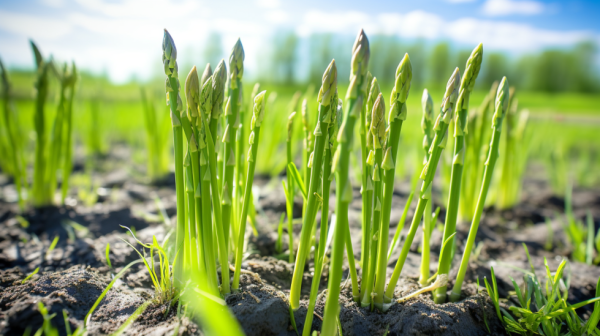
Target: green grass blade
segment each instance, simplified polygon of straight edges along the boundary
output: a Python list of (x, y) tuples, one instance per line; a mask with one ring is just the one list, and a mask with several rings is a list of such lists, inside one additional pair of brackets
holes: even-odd
[(37, 274), (39, 271), (39, 267), (38, 267), (24, 279), (22, 280), (21, 284), (24, 284), (25, 282), (33, 277), (33, 275)]
[(414, 194), (412, 191), (409, 195), (402, 214), (397, 226), (395, 234), (389, 250), (388, 253), (388, 262), (391, 255), (398, 243), (401, 232), (402, 231), (405, 224), (406, 218), (411, 205)]
[(108, 242), (105, 251), (105, 255), (108, 266), (112, 269), (112, 265), (110, 259), (109, 252), (110, 254), (110, 245)]
[(110, 336), (119, 336), (143, 313), (152, 302), (152, 300), (148, 300), (135, 310), (119, 328), (116, 332), (115, 332)]
[(130, 267), (143, 261), (141, 260), (137, 260), (130, 263), (123, 268), (120, 272), (115, 275), (113, 279), (101, 294), (90, 309), (86, 315), (84, 319), (84, 328), (88, 325), (92, 315), (95, 310), (109, 291), (119, 278), (121, 278), (127, 271)]
[(291, 172), (293, 178), (300, 190), (305, 200), (307, 199), (307, 193), (305, 185), (302, 179), (301, 175), (296, 166), (293, 162), (292, 162), (288, 164), (289, 171)]

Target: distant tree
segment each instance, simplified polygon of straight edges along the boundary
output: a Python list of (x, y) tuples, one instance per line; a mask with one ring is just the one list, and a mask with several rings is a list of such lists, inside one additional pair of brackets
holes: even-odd
[(596, 45), (592, 42), (582, 42), (575, 46), (573, 53), (573, 58), (575, 69), (573, 72), (574, 77), (572, 90), (584, 92), (593, 92), (598, 90), (597, 70), (594, 63), (595, 58), (597, 54), (597, 50)]
[(573, 78), (570, 73), (572, 69), (571, 65), (573, 64), (572, 60), (569, 54), (565, 52), (557, 50), (549, 50), (543, 52), (532, 65), (531, 74), (531, 89), (536, 90), (550, 92), (558, 92), (567, 90), (570, 85), (569, 81)]
[[(486, 56), (484, 52), (484, 58), (482, 64), (482, 70), (479, 76), (478, 82), (485, 88), (489, 88), (494, 81), (501, 80), (503, 76), (509, 76), (509, 63), (505, 55), (501, 53), (495, 52), (489, 52)], [(461, 74), (465, 70), (461, 68)]]
[(283, 33), (277, 34), (274, 39), (274, 47), (271, 57), (271, 63), (269, 67), (271, 71), (270, 79), (276, 82), (281, 82), (289, 84), (294, 82), (295, 78), (295, 71), (297, 64), (297, 55), (298, 37), (292, 32)]
[(444, 42), (439, 43), (433, 48), (430, 60), (430, 71), (429, 78), (431, 82), (431, 87), (439, 88), (444, 87), (447, 81), (451, 74), (452, 69), (450, 66), (450, 49), (448, 43)]
[(412, 82), (411, 87), (420, 89), (424, 87), (425, 81), (425, 73), (427, 65), (426, 62), (426, 58), (424, 40), (420, 39), (414, 43), (407, 48), (407, 52), (410, 58), (413, 71)]
[[(320, 83), (324, 71), (334, 57), (332, 42), (334, 41), (332, 34), (315, 34), (309, 38), (310, 60), (310, 82), (315, 83)], [(342, 68), (336, 60), (338, 71)], [(338, 78), (341, 78), (340, 74), (338, 72)]]

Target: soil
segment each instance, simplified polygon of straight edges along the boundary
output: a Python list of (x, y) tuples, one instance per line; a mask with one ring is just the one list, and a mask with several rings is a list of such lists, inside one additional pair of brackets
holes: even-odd
[[(42, 302), (51, 314), (57, 314), (52, 323), (65, 335), (62, 314), (66, 312), (72, 330), (82, 325), (87, 312), (117, 272), (140, 256), (125, 242), (136, 243), (122, 226), (133, 228), (141, 241), (150, 241), (154, 235), (161, 242), (171, 228), (157, 219), (155, 196), (159, 197), (167, 214), (174, 224), (175, 206), (174, 180), (171, 175), (156, 183), (149, 183), (138, 177), (144, 168), (127, 166), (127, 148), (119, 148), (115, 153), (100, 159), (93, 177), (100, 182), (98, 201), (90, 206), (77, 201), (74, 187), (67, 206), (30, 209), (20, 214), (30, 225), (23, 227), (17, 204), (7, 196), (15, 193), (12, 181), (0, 173), (0, 335), (21, 335), (29, 328), (34, 331), (41, 327), (43, 318), (38, 309), (38, 302)], [(571, 253), (560, 219), (550, 221), (553, 233), (552, 248), (545, 249), (549, 230), (544, 220), (564, 211), (564, 199), (553, 194), (545, 180), (533, 175), (524, 180), (522, 202), (508, 211), (486, 210), (477, 238), (482, 245), (478, 258), (471, 260), (461, 302), (435, 305), (428, 293), (401, 304), (394, 304), (386, 314), (362, 308), (353, 302), (349, 281), (342, 284), (340, 320), (344, 335), (505, 335), (504, 330), (485, 291), (475, 285), (476, 278), (489, 277), (494, 266), (501, 299), (514, 290), (510, 277), (522, 284), (522, 274), (513, 267), (530, 268), (521, 243), (527, 244), (534, 265), (541, 275), (544, 270), (544, 257), (552, 270)], [(277, 236), (275, 228), (286, 206), (279, 178), (256, 176), (255, 184), (261, 193), (256, 207), (258, 236), (251, 236), (249, 248), (252, 252), (241, 267), (249, 272), (241, 276), (241, 292), (224, 298), (247, 335), (295, 335), (290, 318), (288, 299), (294, 265), (287, 262), (287, 255), (277, 255), (275, 247)], [(111, 334), (143, 303), (153, 298), (154, 290), (147, 271), (138, 263), (119, 279), (92, 315), (88, 327), (89, 335)], [(177, 316), (177, 303), (163, 303), (153, 302), (124, 333), (130, 335), (199, 335), (201, 328), (197, 322)], [(570, 281), (569, 302), (577, 302), (594, 297), (600, 268), (575, 262), (569, 262)], [(395, 293), (398, 298), (418, 289), (420, 231), (412, 246)], [(600, 190), (587, 190), (575, 188), (573, 192), (573, 214), (582, 219), (589, 209), (595, 219), (600, 218)], [(355, 257), (360, 260), (360, 191), (355, 187), (349, 217)], [(394, 193), (390, 233), (391, 240), (410, 191), (409, 183), (399, 183)], [(300, 308), (293, 315), (299, 332), (303, 331), (313, 268), (310, 262), (304, 274)], [(328, 276), (327, 264), (322, 279), (312, 329), (319, 330), (321, 326)], [(431, 274), (436, 271), (442, 232), (435, 229), (432, 237)], [(464, 223), (457, 228), (457, 251), (462, 251), (469, 227)], [(400, 251), (397, 247), (390, 259), (387, 272), (390, 276)], [(298, 220), (302, 211), (302, 199), (297, 197), (293, 208)], [(578, 313), (588, 317), (593, 307), (584, 307)], [(108, 243), (112, 268), (107, 265), (105, 250)], [(283, 251), (287, 250), (287, 224), (284, 228)], [(56, 248), (48, 252), (52, 240), (58, 236)], [(299, 237), (301, 226), (294, 224), (294, 236)], [(40, 272), (23, 282), (38, 267)], [(416, 203), (407, 214), (410, 220)], [(450, 278), (458, 271), (454, 266)], [(408, 231), (408, 222), (402, 236)], [(457, 254), (454, 265), (459, 263)]]

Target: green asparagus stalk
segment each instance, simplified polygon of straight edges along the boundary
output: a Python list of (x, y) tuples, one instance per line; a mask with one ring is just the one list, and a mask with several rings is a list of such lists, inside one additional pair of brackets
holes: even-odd
[(232, 288), (233, 292), (238, 292), (240, 279), (246, 224), (248, 211), (252, 195), (252, 187), (257, 156), (257, 150), (259, 141), (261, 125), (264, 117), (265, 109), (265, 99), (266, 91), (261, 91), (254, 99), (253, 115), (250, 127), (251, 131), (249, 138), (249, 144), (250, 146), (247, 158), (248, 164), (245, 185), (244, 196), (239, 223), (238, 242), (236, 248), (235, 270)]
[[(362, 246), (365, 250), (361, 256), (362, 264), (362, 278), (361, 283), (362, 287), (360, 293), (363, 306), (367, 301), (370, 305), (375, 272), (376, 259), (377, 251), (377, 246), (375, 236), (379, 229), (380, 221), (374, 222), (372, 217), (373, 211), (373, 193), (374, 191), (372, 170), (373, 162), (369, 163), (367, 159), (365, 168), (369, 173), (366, 190), (362, 189), (364, 194), (366, 192), (367, 198), (366, 209), (364, 215), (367, 221), (363, 228), (363, 233)], [(377, 79), (373, 78), (369, 87), (365, 118), (366, 136), (366, 147), (370, 154), (373, 150), (373, 133), (370, 131), (372, 119), (372, 113), (375, 102), (380, 93), (380, 88)], [(367, 79), (371, 78), (367, 73)], [(378, 166), (381, 167), (381, 159)], [(371, 154), (372, 159), (374, 154)]]
[[(372, 146), (371, 152), (367, 163), (373, 166), (372, 182), (373, 194), (372, 204), (374, 208), (372, 214), (372, 233), (364, 239), (372, 240), (369, 244), (370, 249), (369, 258), (373, 260), (369, 264), (367, 276), (362, 278), (365, 284), (365, 291), (362, 292), (361, 305), (364, 307), (370, 306), (372, 302), (371, 296), (373, 291), (373, 286), (377, 269), (377, 248), (379, 248), (377, 241), (372, 239), (372, 237), (378, 235), (381, 228), (382, 190), (382, 173), (383, 150), (385, 150), (386, 133), (385, 106), (383, 95), (379, 93), (374, 104), (372, 106), (372, 116), (369, 129)], [(372, 86), (377, 86), (376, 78)], [(369, 100), (373, 97), (370, 95)], [(372, 89), (371, 93), (375, 93)], [(371, 104), (367, 103), (368, 107)]]
[(472, 165), (465, 168), (471, 171), (471, 178), (462, 180), (469, 183), (463, 183), (461, 201), (459, 205), (461, 210), (460, 217), (463, 221), (472, 221), (475, 211), (477, 192), (480, 188), (480, 184), (483, 174), (483, 168), (481, 162), (485, 161), (489, 139), (487, 131), (490, 111), (493, 112), (493, 108), (495, 97), (499, 82), (495, 81), (490, 90), (477, 110), (477, 114), (475, 120), (477, 122), (473, 126), (473, 131), (470, 137), (472, 144), (467, 148), (471, 153), (472, 161)]
[(178, 285), (182, 285), (184, 281), (182, 277), (186, 220), (185, 201), (185, 191), (183, 171), (183, 133), (181, 125), (180, 114), (183, 109), (183, 106), (179, 92), (180, 90), (180, 85), (178, 77), (177, 52), (173, 39), (165, 28), (162, 46), (163, 53), (162, 58), (165, 74), (167, 77), (166, 83), (167, 101), (170, 108), (170, 113), (174, 139), (175, 178), (176, 186), (176, 200), (177, 216), (176, 239), (177, 260), (174, 264), (175, 268), (174, 275)]
[(25, 202), (23, 192), (25, 188), (26, 178), (26, 171), (22, 162), (21, 144), (18, 140), (17, 133), (17, 123), (13, 118), (14, 116), (11, 104), (12, 100), (11, 84), (8, 78), (8, 74), (3, 64), (0, 59), (0, 76), (2, 81), (3, 93), (2, 91), (3, 103), (4, 121), (8, 138), (8, 146), (10, 149), (12, 161), (13, 171), (18, 198), (19, 207), (22, 211), (25, 206)]
[(224, 96), (225, 88), (227, 77), (227, 71), (226, 66), (224, 60), (221, 60), (212, 76), (212, 83), (213, 87), (212, 96), (212, 111), (208, 115), (210, 118), (210, 130), (212, 137), (213, 143), (217, 144), (217, 128), (218, 122), (220, 117), (223, 112)]
[[(221, 60), (217, 66), (214, 73), (211, 78), (213, 87), (212, 92), (212, 109), (210, 113), (206, 113), (209, 118), (209, 126), (213, 144), (217, 147), (218, 145), (218, 124), (224, 109), (225, 93), (225, 89), (227, 78), (227, 70), (224, 60)], [(223, 217), (223, 231), (225, 242), (229, 242), (230, 220), (230, 210), (228, 213), (226, 218), (224, 206), (223, 201), (228, 202), (223, 199), (222, 201), (214, 206), (220, 207), (220, 210)], [(223, 186), (221, 183), (222, 177), (218, 165), (214, 169), (219, 188), (219, 194), (224, 194)], [(225, 252), (229, 255), (229, 244), (227, 244)], [(215, 153), (220, 153), (219, 149), (215, 147)]]
[(45, 106), (48, 90), (48, 72), (50, 65), (44, 61), (39, 50), (33, 41), (29, 41), (33, 50), (37, 66), (35, 87), (36, 89), (36, 99), (35, 106), (34, 123), (36, 135), (36, 141), (32, 198), (34, 206), (42, 206), (47, 205), (52, 201), (47, 199), (45, 190), (46, 186), (45, 176), (46, 162), (46, 150), (45, 146), (46, 142), (45, 121)]
[(392, 300), (395, 288), (415, 235), (430, 195), (429, 191), (432, 186), (434, 177), (441, 154), (447, 143), (447, 135), (448, 127), (453, 117), (458, 95), (458, 91), (460, 80), (460, 73), (458, 68), (456, 68), (448, 82), (442, 103), (440, 113), (437, 118), (433, 130), (435, 133), (434, 139), (429, 151), (429, 160), (424, 167), (420, 177), (422, 181), (416, 210), (398, 260), (396, 264), (385, 294), (387, 300)]
[(501, 133), (503, 119), (507, 112), (509, 104), (509, 85), (505, 76), (499, 85), (496, 97), (494, 114), (492, 118), (492, 130), (493, 130), (488, 157), (485, 163), (485, 167), (483, 181), (477, 203), (475, 215), (472, 222), (457, 277), (450, 297), (450, 301), (455, 302), (460, 299), (462, 284), (466, 273), (481, 217), (492, 178), (494, 168), (499, 156), (499, 144)]
[[(303, 130), (303, 152), (302, 161), (303, 181), (305, 185), (309, 185), (311, 174), (309, 164), (311, 151), (313, 150), (312, 141), (312, 135), (310, 130), (308, 110), (308, 102), (307, 98), (304, 98), (302, 103), (301, 110), (301, 114)], [(305, 216), (306, 212), (307, 205), (306, 200), (303, 204), (302, 215)]]
[[(239, 119), (240, 106), (242, 103), (242, 92), (241, 92), (243, 69), (244, 51), (240, 40), (238, 39), (232, 50), (229, 60), (230, 71), (229, 84), (229, 95), (226, 106), (225, 113), (226, 124), (224, 129), (222, 142), (224, 147), (223, 154), (224, 165), (223, 180), (223, 201), (228, 202), (233, 201), (231, 205), (226, 204), (223, 208), (223, 218), (229, 221), (225, 226), (232, 227), (231, 222), (233, 208), (238, 202), (233, 199), (234, 179), (234, 174), (236, 159), (242, 153), (236, 153), (236, 134), (240, 124)], [(233, 232), (237, 232), (234, 218)], [(237, 237), (234, 233), (233, 237), (235, 242)]]
[(306, 209), (303, 219), (301, 234), (291, 287), (290, 298), (290, 304), (293, 310), (298, 309), (304, 268), (310, 249), (310, 242), (314, 224), (318, 208), (319, 199), (317, 195), (318, 190), (321, 185), (321, 172), (323, 156), (327, 133), (330, 125), (335, 117), (336, 109), (335, 101), (332, 106), (332, 100), (337, 89), (337, 69), (335, 64), (335, 60), (332, 60), (325, 72), (322, 78), (322, 85), (320, 89), (318, 98), (319, 108), (317, 123), (314, 132), (314, 148), (311, 154), (307, 168), (310, 169), (311, 174), (308, 186), (306, 205)]
[(405, 54), (396, 71), (395, 85), (392, 92), (390, 100), (390, 110), (388, 118), (389, 128), (385, 149), (385, 154), (381, 166), (383, 170), (383, 194), (381, 204), (382, 209), (381, 214), (381, 227), (379, 231), (375, 291), (374, 305), (379, 309), (383, 310), (385, 283), (386, 279), (387, 259), (390, 220), (395, 170), (401, 130), (403, 122), (407, 116), (406, 100), (408, 96), (410, 88), (412, 76), (412, 68), (409, 56)]
[[(426, 286), (430, 277), (430, 238), (431, 226), (432, 202), (428, 202), (425, 208), (425, 212), (423, 220), (422, 256), (421, 260), (420, 275), (419, 283), (423, 286)], [(427, 163), (429, 159), (429, 149), (433, 140), (433, 101), (426, 88), (423, 90), (422, 103), (423, 114), (421, 122), (422, 131), (424, 135), (423, 140), (423, 148), (425, 153), (423, 165)], [(428, 198), (431, 199), (431, 190), (428, 191)]]
[(74, 62), (73, 64), (72, 62), (71, 71), (67, 78), (67, 84), (70, 90), (70, 95), (66, 103), (65, 109), (66, 133), (65, 137), (64, 150), (65, 153), (62, 168), (63, 178), (62, 176), (61, 204), (64, 204), (68, 192), (69, 184), (69, 177), (72, 171), (72, 155), (73, 145), (72, 141), (73, 123), (73, 104), (77, 79), (77, 70)]
[(322, 185), (323, 197), (322, 212), (318, 250), (315, 257), (314, 273), (311, 285), (311, 289), (308, 307), (303, 332), (303, 336), (309, 336), (311, 329), (318, 292), (322, 274), (328, 231), (329, 200), (332, 174), (331, 176), (332, 150), (339, 126), (338, 121), (342, 119), (343, 110), (342, 103), (339, 99), (336, 91), (331, 104), (331, 109), (336, 111), (327, 131), (324, 153)]
[[(456, 110), (456, 116), (454, 122), (455, 129), (454, 134), (455, 140), (450, 187), (443, 238), (443, 243), (456, 232), (456, 224), (457, 220), (465, 152), (465, 135), (467, 131), (467, 123), (469, 99), (481, 66), (483, 51), (482, 44), (479, 44), (473, 51), (466, 63), (466, 67), (459, 91), (459, 95)], [(438, 275), (448, 274), (452, 262), (453, 248), (448, 248), (441, 250), (438, 266)], [(433, 293), (434, 300), (437, 304), (446, 302), (446, 294), (447, 286), (443, 286), (436, 289)], [(448, 246), (452, 247), (455, 245), (453, 237), (449, 242)]]
[(289, 254), (289, 263), (294, 263), (294, 250), (293, 227), (293, 201), (295, 193), (295, 188), (292, 173), (289, 165), (293, 162), (293, 155), (292, 151), (293, 139), (293, 123), (296, 113), (294, 110), (290, 115), (288, 119), (286, 146), (286, 161), (287, 159), (286, 172), (287, 184), (286, 207), (288, 223)]
[(370, 55), (369, 42), (363, 30), (361, 30), (353, 46), (352, 53), (350, 83), (346, 97), (346, 109), (343, 122), (338, 135), (338, 146), (333, 161), (332, 168), (336, 175), (336, 213), (335, 234), (329, 271), (328, 292), (325, 307), (323, 325), (321, 335), (334, 335), (336, 328), (336, 321), (339, 315), (339, 300), (344, 248), (346, 244), (346, 237), (348, 230), (348, 207), (352, 199), (352, 188), (349, 178), (349, 159), (352, 148), (355, 121), (360, 118), (360, 113), (367, 94), (366, 90), (367, 86), (366, 75)]
[[(366, 139), (368, 131), (367, 120), (367, 114), (371, 113), (367, 106), (366, 100), (364, 106), (361, 110), (361, 113), (359, 125), (359, 130), (361, 150), (361, 164), (362, 168), (361, 183), (361, 190), (362, 212), (361, 210), (362, 220), (361, 224), (362, 228), (361, 251), (361, 258), (360, 263), (363, 270), (368, 268), (368, 245), (366, 247), (369, 228), (370, 220), (370, 214), (371, 206), (368, 204), (372, 202), (372, 195), (368, 189), (368, 180), (371, 179), (369, 166), (367, 164), (367, 158), (369, 151)], [(373, 77), (371, 73), (367, 71), (367, 88), (366, 92), (370, 93)], [(364, 286), (361, 282), (361, 294), (364, 290)], [(365, 267), (365, 263), (367, 263), (367, 267)]]
[[(372, 140), (369, 145), (367, 138), (372, 139), (372, 135), (369, 131), (370, 127), (372, 107), (378, 94), (372, 93), (374, 83), (377, 83), (370, 72), (367, 72), (367, 87), (368, 97), (365, 106), (361, 111), (361, 118), (359, 131), (361, 138), (361, 158), (365, 158), (362, 163), (363, 174), (361, 183), (362, 219), (361, 259), (360, 262), (362, 271), (361, 276), (362, 278), (360, 292), (361, 298), (365, 290), (365, 281), (369, 268), (369, 262), (371, 234), (371, 219), (373, 195), (372, 173), (370, 166), (367, 162), (367, 158), (372, 148)], [(364, 141), (364, 150), (363, 147), (363, 139)], [(378, 85), (376, 90), (379, 90)]]
[(186, 192), (187, 210), (188, 217), (186, 229), (186, 235), (187, 237), (185, 245), (184, 264), (184, 270), (188, 275), (198, 271), (198, 256), (197, 245), (195, 239), (196, 235), (195, 226), (196, 211), (195, 210), (195, 189), (193, 183), (193, 170), (191, 166), (191, 159), (190, 148), (188, 145), (188, 151), (186, 154), (184, 161), (185, 178)]
[[(213, 111), (213, 95), (215, 84), (214, 75), (211, 80), (205, 83), (200, 96), (200, 117), (198, 120), (200, 124), (200, 137), (205, 144), (204, 148), (201, 144), (201, 152), (208, 161), (208, 166), (203, 174), (202, 181), (203, 194), (210, 187), (210, 193), (206, 195), (212, 197), (212, 213), (214, 216), (214, 226), (216, 237), (215, 241), (218, 243), (218, 256), (221, 267), (222, 282), (221, 287), (221, 292), (224, 296), (230, 293), (229, 265), (228, 260), (228, 245), (226, 241), (222, 219), (221, 206), (221, 198), (217, 178), (217, 165), (216, 152), (210, 128), (211, 119), (210, 112)], [(204, 195), (202, 202), (208, 202), (209, 210), (207, 215), (208, 221), (203, 221), (203, 225), (210, 223), (210, 199), (206, 201)], [(202, 156), (200, 159), (202, 166)], [(203, 216), (205, 211), (203, 207)]]
[[(185, 91), (187, 104), (187, 118), (182, 118), (182, 124), (188, 140), (188, 149), (190, 153), (191, 161), (191, 176), (186, 178), (186, 190), (188, 193), (188, 209), (194, 208), (194, 214), (189, 210), (188, 228), (187, 233), (189, 237), (188, 241), (191, 245), (190, 249), (191, 253), (192, 270), (198, 269), (200, 273), (206, 275), (204, 245), (202, 227), (201, 178), (199, 162), (199, 153), (197, 140), (198, 134), (196, 126), (199, 115), (200, 87), (196, 66), (194, 66), (186, 79)], [(193, 194), (190, 196), (189, 183), (191, 183)], [(185, 174), (189, 175), (188, 170)]]
[(66, 92), (68, 89), (68, 79), (69, 77), (67, 64), (64, 64), (63, 69), (61, 73), (57, 70), (55, 66), (51, 67), (59, 81), (60, 85), (59, 101), (54, 122), (52, 126), (52, 131), (50, 135), (50, 144), (48, 160), (48, 166), (46, 170), (48, 184), (45, 191), (47, 199), (53, 202), (54, 197), (54, 193), (57, 187), (57, 171), (62, 154), (62, 150), (65, 145), (64, 140), (63, 129), (65, 125), (66, 103)]

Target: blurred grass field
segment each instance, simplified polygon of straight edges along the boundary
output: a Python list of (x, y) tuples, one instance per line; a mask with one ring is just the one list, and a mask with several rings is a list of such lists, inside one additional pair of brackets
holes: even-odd
[[(600, 181), (600, 145), (596, 136), (600, 130), (600, 94), (582, 93), (565, 92), (555, 93), (516, 91), (520, 110), (529, 110), (530, 114), (528, 131), (532, 140), (528, 145), (531, 160), (545, 164), (547, 178), (554, 183), (553, 188), (559, 193), (569, 181), (581, 186), (592, 187)], [(171, 162), (172, 145), (169, 114), (164, 95), (164, 82), (157, 80), (146, 83), (131, 82), (117, 85), (104, 78), (82, 74), (78, 87), (74, 110), (74, 137), (76, 145), (88, 155), (98, 151), (109, 153), (114, 144), (125, 143), (133, 149), (132, 163), (143, 165), (147, 162), (144, 108), (141, 98), (141, 89), (143, 88), (155, 110), (158, 125), (164, 139), (169, 139), (163, 154), (167, 162)], [(285, 169), (285, 131), (289, 114), (294, 110), (300, 110), (301, 102), (295, 107), (289, 106), (295, 92), (302, 92), (302, 98), (308, 99), (310, 117), (316, 118), (316, 94), (315, 85), (261, 83), (261, 90), (267, 90), (269, 96), (264, 125), (265, 129), (260, 144), (260, 153), (264, 153), (257, 165), (257, 172), (264, 174), (277, 175)], [(408, 118), (403, 127), (401, 138), (402, 163), (397, 172), (399, 178), (411, 179), (421, 168), (419, 155), (422, 138), (420, 126), (422, 88), (412, 87), (408, 101)], [(28, 150), (26, 160), (28, 165), (32, 165), (35, 134), (33, 129), (34, 93), (34, 77), (32, 73), (15, 71), (11, 73), (15, 106), (22, 133), (26, 136)], [(56, 83), (52, 83), (46, 110), (48, 120), (52, 120), (56, 110), (58, 91)], [(480, 105), (488, 91), (479, 89), (472, 93), (470, 109), (475, 109)], [(295, 123), (296, 157), (299, 163), (302, 144), (300, 120)], [(247, 80), (244, 87), (244, 109), (249, 109), (250, 97), (254, 82)], [(429, 90), (435, 105), (439, 106), (443, 91), (440, 87)], [(382, 84), (382, 90), (388, 106), (392, 86)], [(341, 98), (345, 94), (347, 83), (341, 81), (338, 90)], [(97, 114), (97, 121), (93, 117), (93, 109)], [(52, 126), (48, 121), (46, 126), (49, 130)]]

